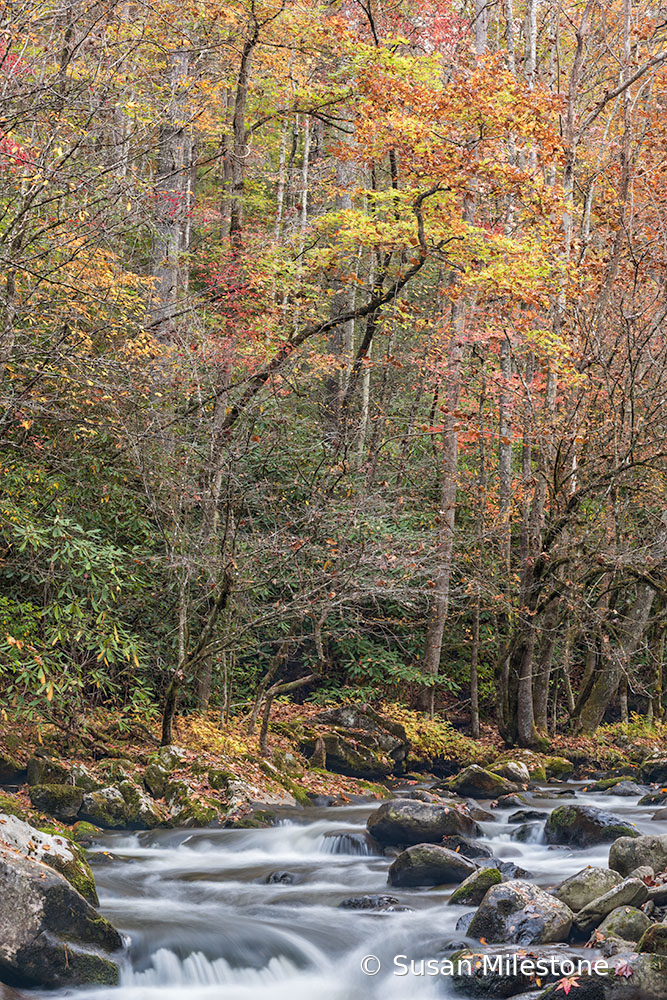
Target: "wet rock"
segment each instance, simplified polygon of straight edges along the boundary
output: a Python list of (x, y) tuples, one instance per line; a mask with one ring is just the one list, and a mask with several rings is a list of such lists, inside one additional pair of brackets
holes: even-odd
[(664, 822), (667, 818), (667, 808), (657, 810), (651, 817), (651, 820), (660, 822)]
[(638, 805), (642, 806), (647, 805), (662, 805), (667, 802), (667, 790), (663, 789), (661, 789), (654, 791), (649, 791), (638, 801)]
[(459, 795), (485, 799), (495, 799), (503, 795), (515, 792), (517, 788), (515, 784), (500, 776), (477, 765), (470, 765), (453, 778), (440, 786)]
[(269, 874), (266, 879), (266, 884), (281, 884), (292, 885), (296, 880), (296, 876), (293, 872), (285, 871), (276, 871)]
[(508, 821), (509, 824), (524, 823), (546, 819), (549, 814), (545, 811), (533, 809), (521, 809), (509, 816)]
[(24, 783), (27, 775), (26, 768), (19, 761), (9, 754), (4, 752), (0, 751), (0, 785), (16, 785)]
[(112, 956), (122, 948), (122, 942), (117, 932), (69, 883), (64, 877), (45, 865), (8, 849), (0, 853), (0, 974), (20, 986), (52, 988), (89, 984), (114, 986), (118, 980), (118, 967)]
[[(667, 956), (657, 954), (626, 952), (615, 955), (615, 963), (606, 976), (600, 977), (604, 990), (604, 1000), (663, 1000), (667, 995)], [(616, 969), (619, 965), (623, 970), (623, 974), (617, 974)], [(588, 1000), (587, 996), (580, 1000)]]
[(568, 906), (572, 911), (576, 913), (617, 886), (623, 881), (622, 877), (617, 871), (590, 866), (561, 882), (554, 890), (554, 895)]
[(492, 851), (487, 847), (477, 842), (461, 836), (447, 836), (442, 839), (442, 845), (450, 850), (455, 851), (465, 857), (472, 859), (492, 858)]
[(523, 806), (529, 801), (524, 795), (513, 793), (508, 795), (500, 796), (497, 801), (498, 807), (507, 808), (515, 808)]
[(406, 800), (393, 800), (384, 803), (369, 816), (367, 825), (369, 833), (379, 842), (384, 845), (404, 845), (427, 843), (438, 843), (447, 835), (475, 836), (478, 832), (477, 824), (463, 813), (451, 807)]
[(389, 884), (400, 887), (432, 886), (449, 883), (460, 883), (477, 870), (476, 864), (456, 853), (437, 845), (424, 843), (409, 847), (396, 858), (389, 869), (388, 878)]
[(475, 912), (467, 912), (459, 918), (455, 926), (456, 932), (463, 934), (468, 935), (469, 928), (475, 915)]
[(389, 908), (399, 907), (401, 905), (398, 899), (389, 895), (363, 895), (365, 896), (349, 897), (345, 899), (338, 904), (338, 908), (357, 910), (386, 910)]
[(482, 808), (476, 804), (472, 800), (468, 800), (468, 815), (477, 822), (497, 822), (496, 817), (490, 812)]
[(663, 923), (657, 923), (649, 926), (645, 931), (639, 941), (637, 950), (641, 953), (646, 953), (657, 954), (667, 956), (667, 925)]
[(492, 943), (527, 945), (557, 943), (568, 939), (574, 915), (567, 905), (531, 883), (516, 880), (492, 887), (487, 893), (475, 914), (469, 928), (470, 936)]
[(667, 834), (665, 835), (649, 835), (630, 838), (622, 836), (611, 845), (609, 856), (609, 867), (625, 876), (629, 874), (637, 868), (644, 865), (650, 865), (656, 871), (662, 871), (667, 869)]
[(553, 844), (586, 847), (623, 837), (639, 837), (639, 832), (632, 826), (611, 813), (588, 806), (567, 805), (554, 808), (547, 821), (545, 831), (546, 843)]
[(64, 877), (85, 899), (94, 904), (98, 902), (93, 874), (84, 851), (62, 835), (40, 831), (28, 823), (14, 816), (0, 815), (0, 848), (8, 848), (35, 861), (48, 865)]
[(83, 794), (82, 790), (71, 785), (46, 784), (30, 785), (30, 799), (33, 807), (66, 823), (73, 823), (76, 819), (83, 802)]
[(543, 835), (543, 824), (537, 823), (524, 823), (511, 833), (511, 840), (523, 843), (539, 843)]
[(638, 907), (622, 906), (611, 911), (604, 919), (597, 928), (598, 934), (605, 938), (612, 936), (627, 942), (638, 942), (647, 929), (651, 926), (651, 921)]
[(645, 903), (649, 895), (648, 890), (644, 883), (637, 879), (627, 878), (603, 895), (585, 906), (576, 914), (574, 924), (576, 932), (582, 935), (587, 935), (602, 922), (604, 918), (614, 910), (621, 906), (639, 907)]
[(440, 802), (440, 797), (432, 792), (429, 792), (423, 789), (401, 789), (396, 792), (396, 798), (414, 800), (425, 802), (437, 803)]
[(340, 855), (340, 854), (356, 856), (381, 856), (383, 851), (380, 845), (367, 832), (343, 831), (324, 834), (323, 850), (329, 854)]
[(610, 778), (599, 780), (585, 790), (595, 793), (607, 793), (626, 797), (643, 796), (647, 791), (646, 787), (628, 779), (627, 777), (618, 776)]
[(498, 868), (483, 868), (468, 876), (454, 891), (448, 901), (449, 905), (463, 905), (478, 906), (490, 888), (502, 882), (502, 876)]
[(641, 765), (640, 772), (642, 780), (649, 784), (658, 784), (661, 786), (667, 785), (667, 758), (651, 759), (646, 761)]
[(27, 766), (27, 781), (29, 785), (44, 785), (73, 784), (70, 776), (69, 769), (58, 761), (49, 758), (36, 756), (29, 759)]
[(69, 836), (77, 844), (85, 848), (90, 847), (102, 831), (94, 825), (83, 821), (77, 821), (69, 832)]
[(493, 867), (499, 870), (506, 880), (527, 880), (534, 877), (532, 873), (514, 863), (505, 861), (494, 857), (487, 859), (480, 859), (479, 862), (480, 867)]

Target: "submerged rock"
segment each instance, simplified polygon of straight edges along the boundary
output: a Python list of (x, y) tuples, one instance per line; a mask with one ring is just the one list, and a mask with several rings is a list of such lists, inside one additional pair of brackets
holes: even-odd
[(604, 895), (623, 881), (622, 876), (616, 871), (590, 866), (561, 882), (554, 890), (554, 895), (568, 906), (575, 913), (581, 910), (590, 903)]
[(536, 886), (526, 882), (517, 880), (494, 886), (487, 893), (475, 914), (468, 930), (470, 936), (493, 943), (499, 943), (523, 945), (546, 944), (566, 941), (569, 935), (574, 915), (567, 905)]
[(478, 870), (476, 864), (456, 853), (437, 845), (425, 843), (409, 847), (396, 858), (389, 869), (388, 880), (391, 885), (402, 887), (431, 886), (454, 882), (459, 883)]
[(388, 895), (382, 895), (376, 894), (353, 897), (349, 897), (343, 900), (338, 904), (338, 908), (345, 909), (379, 911), (401, 906), (400, 901), (395, 897)]
[(573, 805), (564, 805), (553, 810), (546, 823), (545, 834), (547, 843), (580, 847), (586, 847), (607, 841), (612, 841), (620, 837), (639, 837), (639, 832), (632, 826), (613, 814), (593, 807)]
[(111, 956), (122, 948), (121, 938), (115, 930), (69, 883), (64, 877), (45, 865), (8, 849), (0, 852), (0, 975), (18, 985), (52, 988), (89, 984), (114, 986), (118, 980), (118, 966)]
[(465, 814), (451, 807), (409, 800), (393, 800), (384, 803), (369, 816), (367, 825), (369, 833), (379, 842), (384, 845), (405, 845), (427, 843), (438, 843), (445, 837), (451, 835), (474, 836), (479, 832), (476, 823)]

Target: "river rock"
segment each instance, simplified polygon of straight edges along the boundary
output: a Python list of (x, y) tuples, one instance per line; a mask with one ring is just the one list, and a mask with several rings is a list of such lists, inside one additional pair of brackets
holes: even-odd
[(144, 783), (150, 794), (157, 799), (163, 798), (167, 784), (169, 781), (171, 772), (157, 761), (152, 761), (145, 769), (143, 777)]
[(118, 788), (125, 802), (126, 826), (131, 829), (154, 829), (166, 822), (166, 812), (154, 801), (133, 781), (127, 779), (119, 783)]
[(531, 809), (521, 809), (509, 816), (507, 822), (510, 824), (519, 824), (546, 819), (549, 815), (546, 811)]
[(580, 934), (586, 935), (599, 925), (606, 916), (619, 907), (625, 906), (634, 907), (639, 907), (648, 900), (649, 893), (645, 884), (637, 878), (627, 878), (603, 895), (585, 906), (576, 914), (574, 924), (576, 931)]
[(470, 765), (441, 786), (462, 796), (468, 796), (484, 799), (495, 799), (503, 795), (517, 791), (517, 785), (500, 776), (477, 765)]
[(651, 805), (663, 805), (667, 800), (667, 790), (662, 790), (649, 792), (642, 797), (638, 802), (638, 806)]
[(9, 754), (0, 750), (0, 785), (16, 785), (24, 783), (26, 779), (26, 768), (19, 761)]
[[(492, 945), (483, 949), (473, 948), (460, 950), (449, 957), (455, 970), (451, 980), (454, 989), (468, 997), (487, 997), (493, 1000), (512, 997), (516, 1000), (520, 1000), (519, 992), (535, 985), (535, 975), (521, 970), (521, 959), (536, 963), (540, 960), (546, 961), (548, 970), (540, 979), (543, 987), (560, 979), (561, 975), (557, 964), (555, 973), (551, 974), (551, 958), (556, 959), (559, 964), (567, 960), (576, 962), (581, 956), (573, 950), (562, 945), (532, 947), (529, 954), (519, 956), (515, 966), (512, 954), (502, 945)], [(520, 996), (534, 998), (542, 994), (538, 992)], [(483, 963), (486, 955), (491, 959), (491, 965)], [(472, 976), (468, 975), (468, 969), (472, 969)]]
[(490, 888), (501, 883), (503, 879), (500, 871), (496, 868), (481, 868), (470, 875), (455, 889), (447, 903), (451, 905), (461, 905), (478, 906)]
[(78, 817), (83, 820), (105, 829), (124, 829), (127, 825), (127, 809), (124, 797), (118, 787), (109, 786), (83, 795), (83, 803)]
[[(645, 953), (639, 954), (631, 951), (617, 954), (608, 974), (599, 977), (604, 989), (604, 1000), (664, 1000), (667, 995), (667, 956)], [(582, 1000), (588, 1000), (587, 994)], [(620, 967), (622, 972), (616, 971)]]
[(47, 988), (68, 987), (87, 984), (114, 985), (118, 982), (119, 969), (111, 955), (122, 948), (121, 938), (111, 925), (59, 874), (46, 865), (5, 848), (0, 853), (0, 976), (19, 986)]
[(492, 858), (492, 851), (484, 845), (470, 839), (456, 835), (447, 836), (442, 839), (442, 845), (450, 850), (455, 851), (463, 856), (474, 860)]
[(459, 883), (478, 870), (476, 864), (456, 853), (435, 844), (425, 843), (409, 847), (398, 856), (389, 868), (388, 881), (390, 885), (401, 887), (431, 886), (449, 883)]
[(382, 911), (401, 906), (400, 901), (395, 897), (388, 895), (379, 895), (368, 895), (346, 898), (338, 904), (338, 908), (357, 910), (367, 910)]
[(667, 818), (667, 808), (662, 808), (653, 813), (651, 817), (651, 821), (664, 822)]
[(573, 762), (563, 757), (555, 756), (545, 758), (544, 765), (546, 777), (562, 781), (565, 781), (573, 776), (575, 768)]
[(283, 884), (287, 885), (294, 884), (296, 877), (295, 873), (283, 870), (278, 870), (269, 874), (266, 878), (266, 884)]
[(478, 862), (479, 866), (485, 868), (489, 867), (498, 869), (506, 880), (527, 880), (534, 877), (531, 872), (519, 866), (512, 862), (504, 861), (494, 857), (489, 858), (480, 858)]
[(468, 930), (469, 936), (493, 943), (525, 945), (556, 943), (566, 941), (569, 935), (574, 915), (567, 905), (531, 883), (516, 880), (494, 886), (487, 893), (475, 914)]
[(71, 785), (45, 784), (30, 785), (29, 791), (31, 803), (37, 809), (65, 823), (74, 823), (83, 803), (83, 794), (82, 790)]
[(524, 823), (511, 833), (511, 840), (523, 843), (540, 843), (543, 835), (543, 824), (539, 823)]
[(459, 810), (449, 807), (407, 800), (393, 800), (384, 803), (369, 816), (367, 825), (369, 833), (379, 842), (384, 845), (406, 845), (426, 843), (438, 843), (446, 836), (453, 835), (474, 836), (479, 832), (476, 823)]
[(520, 785), (530, 783), (530, 773), (527, 765), (520, 761), (509, 760), (491, 766), (491, 771), (505, 778), (511, 782)]
[(42, 832), (23, 820), (11, 815), (0, 814), (0, 848), (8, 848), (32, 860), (46, 864), (65, 877), (70, 883), (85, 899), (94, 904), (98, 902), (93, 874), (87, 860), (85, 852), (62, 835)]
[(554, 895), (568, 906), (572, 911), (576, 913), (620, 884), (624, 880), (618, 872), (607, 869), (590, 866), (561, 882), (554, 890)]
[(379, 780), (391, 774), (404, 773), (410, 745), (403, 726), (382, 716), (368, 705), (350, 705), (320, 712), (315, 718), (318, 728), (306, 733), (301, 743), (301, 750), (309, 758), (323, 754), (325, 767), (333, 772), (369, 780)]
[(573, 805), (558, 806), (552, 811), (546, 823), (545, 833), (546, 843), (582, 847), (586, 847), (607, 841), (612, 841), (620, 837), (640, 837), (639, 832), (632, 826), (611, 813), (593, 807)]
[(667, 869), (667, 834), (662, 835), (649, 835), (630, 838), (623, 836), (616, 840), (611, 846), (609, 856), (609, 867), (624, 876), (628, 875), (640, 866), (649, 865), (657, 872)]
[(85, 792), (92, 791), (104, 786), (103, 784), (85, 765), (78, 763), (74, 763), (70, 770), (70, 778), (73, 784)]
[(638, 907), (622, 906), (613, 910), (608, 914), (597, 928), (598, 934), (605, 938), (611, 936), (615, 937), (627, 942), (638, 942), (647, 929), (651, 926), (651, 921)]
[(642, 780), (649, 784), (656, 784), (663, 786), (667, 784), (667, 758), (651, 759), (645, 761), (641, 766), (640, 771)]

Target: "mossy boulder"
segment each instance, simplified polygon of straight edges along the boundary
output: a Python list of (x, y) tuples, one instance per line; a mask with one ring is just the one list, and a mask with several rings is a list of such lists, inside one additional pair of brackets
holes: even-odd
[(528, 784), (530, 780), (530, 773), (526, 764), (522, 761), (508, 760), (490, 765), (490, 771), (501, 776), (514, 783), (521, 785)]
[(367, 822), (368, 831), (377, 841), (385, 845), (408, 845), (426, 843), (439, 843), (444, 837), (452, 835), (475, 836), (478, 832), (477, 824), (463, 813), (450, 807), (410, 800), (393, 800), (384, 803), (372, 813)]
[(657, 954), (667, 956), (667, 924), (661, 923), (656, 923), (647, 928), (640, 939), (637, 950), (641, 953)]
[(29, 785), (59, 785), (73, 784), (68, 766), (54, 759), (39, 756), (35, 756), (29, 759), (27, 766), (27, 780)]
[(0, 853), (0, 976), (19, 986), (46, 988), (62, 988), (83, 985), (117, 985), (120, 970), (114, 957), (122, 947), (122, 940), (115, 930), (72, 886), (62, 875), (36, 860), (8, 848)]
[(0, 815), (0, 844), (36, 861), (47, 865), (64, 876), (71, 885), (89, 902), (97, 905), (97, 896), (93, 874), (84, 850), (56, 830), (39, 830), (14, 816)]
[(164, 823), (166, 819), (166, 813), (133, 781), (127, 779), (119, 783), (118, 788), (125, 802), (126, 808), (126, 822), (128, 827), (132, 829), (155, 829)]
[(604, 918), (618, 908), (626, 906), (638, 908), (646, 902), (649, 894), (646, 885), (639, 879), (630, 877), (624, 880), (606, 893), (585, 906), (576, 914), (574, 922), (575, 932), (584, 936), (600, 925)]
[(553, 778), (559, 780), (567, 780), (573, 776), (575, 768), (573, 762), (563, 757), (555, 756), (545, 758), (544, 767), (547, 778)]
[(163, 767), (158, 761), (152, 761), (145, 769), (143, 777), (144, 783), (149, 792), (154, 798), (159, 799), (164, 797), (166, 787), (170, 779), (170, 771)]
[(21, 784), (25, 782), (27, 774), (26, 768), (12, 755), (4, 751), (0, 751), (0, 785), (8, 784), (13, 785)]
[(230, 781), (236, 780), (234, 774), (227, 769), (216, 767), (210, 767), (207, 771), (207, 776), (208, 782), (211, 788), (217, 791), (227, 791)]
[(558, 807), (552, 811), (547, 821), (545, 829), (546, 842), (550, 844), (584, 847), (615, 840), (621, 837), (639, 837), (640, 835), (636, 828), (613, 814), (592, 807), (569, 804)]
[(389, 868), (388, 881), (390, 885), (398, 887), (432, 886), (448, 883), (460, 883), (477, 871), (476, 863), (450, 850), (435, 844), (418, 844), (410, 847), (400, 853)]
[(69, 833), (70, 839), (80, 846), (89, 847), (99, 835), (102, 832), (99, 827), (84, 821), (79, 821), (73, 825)]
[(186, 782), (180, 779), (173, 779), (167, 785), (165, 791), (165, 797), (169, 809), (171, 825), (183, 827), (208, 827), (220, 823), (222, 810), (220, 804), (211, 799), (197, 796)]
[(486, 799), (495, 799), (503, 795), (518, 791), (518, 785), (497, 774), (483, 768), (478, 765), (471, 765), (446, 782), (441, 782), (438, 786), (458, 795)]
[(79, 818), (104, 829), (126, 829), (128, 821), (128, 813), (126, 800), (117, 786), (109, 786), (84, 794), (83, 804), (79, 813)]
[(65, 823), (74, 823), (83, 804), (83, 791), (71, 785), (45, 784), (31, 785), (29, 791), (31, 803), (37, 809)]
[(503, 879), (501, 872), (496, 868), (489, 867), (481, 869), (469, 875), (454, 891), (448, 901), (449, 905), (461, 905), (478, 906), (482, 901), (488, 890), (493, 886), (501, 883)]
[(641, 765), (640, 772), (642, 780), (649, 784), (658, 784), (662, 786), (667, 785), (667, 756), (659, 759), (651, 759), (647, 760)]
[(649, 918), (638, 907), (620, 906), (613, 910), (607, 915), (597, 928), (599, 934), (604, 938), (613, 937), (630, 942), (638, 942), (651, 925)]
[(93, 791), (103, 786), (103, 782), (96, 777), (89, 768), (80, 763), (74, 763), (70, 770), (70, 777), (73, 784), (85, 792)]

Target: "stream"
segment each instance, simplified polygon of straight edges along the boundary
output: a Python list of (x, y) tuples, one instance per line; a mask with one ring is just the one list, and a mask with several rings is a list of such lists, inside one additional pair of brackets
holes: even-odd
[[(105, 835), (92, 850), (113, 852), (110, 863), (92, 857), (103, 912), (130, 942), (119, 988), (85, 989), (32, 996), (68, 996), (75, 1000), (276, 1000), (395, 1000), (406, 1000), (416, 993), (424, 998), (454, 995), (450, 981), (442, 976), (395, 975), (394, 955), (406, 955), (408, 961), (444, 957), (466, 938), (455, 929), (458, 918), (472, 908), (445, 905), (455, 886), (402, 890), (387, 886), (387, 871), (392, 859), (372, 852), (364, 835), (367, 816), (379, 803), (369, 802), (342, 807), (318, 808), (287, 812), (276, 826), (267, 829), (177, 830)], [(514, 809), (495, 809), (495, 822), (482, 822), (482, 841), (498, 857), (529, 870), (538, 885), (549, 887), (588, 865), (607, 866), (609, 844), (583, 850), (548, 846), (540, 842), (541, 823), (536, 829), (536, 842), (522, 843), (510, 839), (515, 826), (507, 824)], [(557, 789), (573, 791), (577, 802), (607, 810), (634, 822), (641, 832), (665, 833), (665, 823), (650, 820), (656, 807), (637, 808), (636, 799), (581, 792), (581, 784), (569, 783), (527, 793), (529, 807), (548, 811), (566, 799), (551, 797)], [(410, 911), (378, 912), (337, 908), (346, 897), (380, 893), (396, 897)], [(376, 955), (383, 967), (373, 978), (361, 972), (361, 958)], [(293, 883), (266, 882), (276, 872), (291, 872)]]

